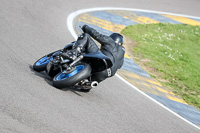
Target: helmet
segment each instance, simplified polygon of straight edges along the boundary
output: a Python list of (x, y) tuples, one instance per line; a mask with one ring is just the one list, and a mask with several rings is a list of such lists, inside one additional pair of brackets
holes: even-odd
[(114, 43), (117, 43), (118, 45), (122, 45), (123, 43), (123, 36), (121, 34), (117, 33), (114, 33), (109, 36), (116, 42)]

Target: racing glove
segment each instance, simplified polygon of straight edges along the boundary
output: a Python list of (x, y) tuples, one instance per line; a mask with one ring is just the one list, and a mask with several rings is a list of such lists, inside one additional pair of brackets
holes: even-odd
[(84, 25), (80, 28), (82, 29), (85, 34), (86, 30), (85, 28), (89, 25)]

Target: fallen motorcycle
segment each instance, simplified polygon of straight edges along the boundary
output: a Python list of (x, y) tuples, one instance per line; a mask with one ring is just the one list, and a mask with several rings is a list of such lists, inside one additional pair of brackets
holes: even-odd
[(80, 53), (75, 60), (71, 60), (63, 58), (61, 55), (62, 52), (67, 52), (67, 51), (72, 49), (73, 45), (77, 42), (72, 42), (64, 47), (64, 48), (48, 54), (42, 57), (34, 63), (33, 68), (34, 70), (38, 72), (45, 71), (49, 76), (53, 78), (53, 85), (57, 88), (74, 87), (79, 88), (82, 90), (90, 91), (90, 90), (98, 85), (98, 81), (92, 81), (91, 76), (95, 73), (105, 70), (111, 67), (112, 67), (112, 63), (110, 59), (99, 51), (99, 52), (92, 53), (88, 53), (84, 52)]

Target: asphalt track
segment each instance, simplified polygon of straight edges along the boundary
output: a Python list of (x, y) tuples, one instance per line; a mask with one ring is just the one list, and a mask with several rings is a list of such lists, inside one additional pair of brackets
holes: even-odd
[(37, 73), (31, 70), (31, 66), (37, 59), (47, 53), (61, 48), (66, 44), (74, 40), (67, 28), (66, 23), (66, 18), (70, 13), (83, 8), (101, 7), (106, 6), (136, 8), (170, 12), (196, 16), (200, 16), (199, 11), (200, 2), (193, 0), (189, 1), (185, 0), (180, 0), (174, 1), (170, 0), (161, 2), (160, 0), (153, 0), (149, 3), (143, 0), (137, 1), (129, 0), (125, 0), (121, 2), (117, 2), (113, 0), (107, 2), (103, 1), (66, 1), (62, 0), (52, 1), (20, 1), (16, 0), (10, 1), (2, 1), (0, 3), (0, 20), (1, 31), (0, 46), (1, 44), (0, 53), (1, 66), (0, 73), (0, 132), (5, 133), (28, 132), (37, 132), (46, 133), (57, 132), (61, 133), (98, 132), (110, 132), (114, 133), (129, 132), (160, 132), (190, 132), (194, 133), (200, 131), (150, 100), (136, 91), (116, 77), (113, 77), (100, 84), (97, 88), (89, 93), (85, 93), (68, 89), (61, 91), (51, 86), (51, 80), (42, 73)]

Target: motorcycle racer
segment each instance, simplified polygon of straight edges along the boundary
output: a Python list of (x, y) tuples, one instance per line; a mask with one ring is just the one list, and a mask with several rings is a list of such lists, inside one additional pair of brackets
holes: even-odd
[[(123, 36), (118, 33), (114, 33), (109, 36), (108, 36), (101, 34), (95, 30), (96, 29), (90, 27), (87, 25), (83, 25), (81, 29), (85, 32), (79, 36), (76, 42), (73, 46), (73, 49), (69, 51), (62, 53), (61, 55), (66, 58), (73, 60), (76, 58), (77, 54), (82, 52), (84, 50), (88, 53), (97, 52), (101, 51), (102, 53), (108, 57), (109, 57), (112, 62), (113, 66), (103, 71), (97, 72), (93, 74), (92, 75), (91, 80), (94, 81), (100, 82), (104, 80), (109, 77), (112, 77), (116, 72), (123, 64), (124, 59), (125, 49), (122, 45), (123, 45)], [(100, 50), (94, 41), (93, 39), (94, 39), (100, 43), (101, 45)]]

